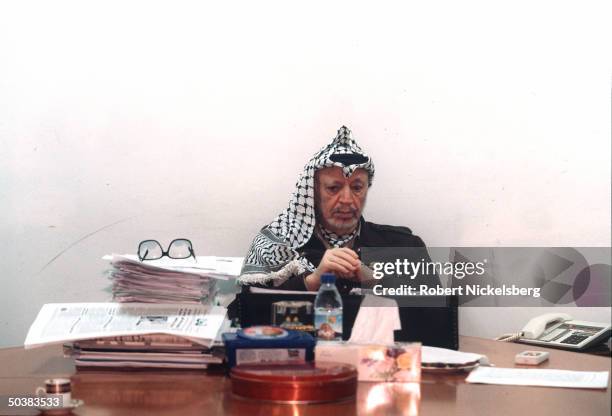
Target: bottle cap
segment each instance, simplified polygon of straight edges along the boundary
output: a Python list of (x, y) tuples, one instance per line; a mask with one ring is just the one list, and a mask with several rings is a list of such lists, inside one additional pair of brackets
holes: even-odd
[(321, 284), (334, 284), (336, 280), (336, 276), (332, 273), (325, 273), (321, 276), (320, 280)]

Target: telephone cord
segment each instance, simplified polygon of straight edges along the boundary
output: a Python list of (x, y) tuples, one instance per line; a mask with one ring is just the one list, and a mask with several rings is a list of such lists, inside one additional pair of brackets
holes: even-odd
[(517, 333), (507, 333), (495, 338), (495, 340), (505, 342), (512, 342), (517, 340), (523, 337), (523, 332), (519, 332)]

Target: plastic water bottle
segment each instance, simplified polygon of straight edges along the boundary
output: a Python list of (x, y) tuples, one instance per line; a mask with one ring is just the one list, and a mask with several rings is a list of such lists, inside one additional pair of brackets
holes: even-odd
[(334, 274), (329, 273), (325, 273), (320, 277), (321, 285), (315, 300), (315, 326), (318, 340), (342, 340), (343, 327), (342, 323), (343, 309), (342, 299), (335, 285), (336, 278)]

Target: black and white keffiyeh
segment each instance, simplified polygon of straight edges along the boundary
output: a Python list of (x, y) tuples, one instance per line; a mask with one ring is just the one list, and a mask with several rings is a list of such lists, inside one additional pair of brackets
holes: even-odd
[[(270, 224), (262, 229), (255, 238), (245, 259), (245, 263), (238, 281), (242, 284), (265, 283), (272, 282), (273, 286), (278, 286), (292, 276), (314, 271), (315, 267), (306, 259), (299, 256), (297, 249), (307, 243), (312, 235), (316, 225), (316, 218), (314, 192), (315, 172), (320, 169), (333, 166), (341, 167), (345, 176), (350, 177), (357, 168), (364, 168), (369, 173), (369, 185), (373, 184), (374, 166), (370, 158), (352, 138), (350, 130), (342, 125), (333, 141), (314, 155), (307, 164), (299, 177), (287, 209), (283, 212)], [(325, 230), (319, 230), (332, 246), (340, 246), (352, 240), (355, 236), (325, 236)]]
[(329, 246), (335, 248), (344, 246), (354, 239), (359, 233), (360, 223), (357, 228), (350, 233), (343, 235), (339, 235), (327, 229), (320, 224), (317, 224), (316, 231), (324, 241), (328, 243)]

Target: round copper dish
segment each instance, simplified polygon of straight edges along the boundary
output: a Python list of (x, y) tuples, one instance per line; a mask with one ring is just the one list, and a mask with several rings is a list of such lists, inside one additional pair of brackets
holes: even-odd
[(232, 388), (233, 393), (239, 396), (252, 399), (288, 403), (313, 403), (346, 400), (355, 397), (357, 386), (357, 369), (352, 365), (332, 363), (328, 363), (288, 365), (242, 365), (236, 366), (231, 370)]

